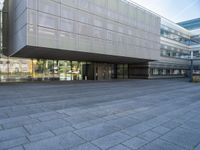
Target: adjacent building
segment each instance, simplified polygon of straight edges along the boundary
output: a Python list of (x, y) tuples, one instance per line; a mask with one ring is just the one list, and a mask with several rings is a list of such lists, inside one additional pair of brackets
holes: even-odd
[[(7, 68), (10, 68), (10, 64), (11, 57), (16, 57), (23, 58), (23, 64), (26, 64), (27, 72), (23, 75), (23, 79), (36, 79), (47, 80), (51, 79), (70, 80), (96, 80), (146, 78), (181, 77), (186, 76), (189, 68), (189, 62), (187, 59), (193, 49), (199, 50), (199, 33), (197, 31), (199, 21), (197, 18), (195, 26), (191, 28), (187, 28), (189, 25), (185, 23), (176, 24), (142, 7), (125, 0), (5, 0), (3, 12), (3, 51), (5, 56), (0, 60), (7, 59)], [(15, 73), (12, 73), (8, 70), (6, 78), (16, 78)], [(21, 77), (19, 73), (18, 78)]]

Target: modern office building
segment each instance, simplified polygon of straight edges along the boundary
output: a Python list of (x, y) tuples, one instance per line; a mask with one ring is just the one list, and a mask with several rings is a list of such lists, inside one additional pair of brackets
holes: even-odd
[(187, 58), (189, 57), (191, 52), (190, 41), (190, 32), (184, 28), (164, 18), (161, 18), (160, 35), (160, 44), (161, 42), (160, 51), (160, 58), (158, 61), (152, 62), (149, 63), (150, 73), (149, 77), (151, 78), (164, 77), (179, 77), (187, 75), (187, 73), (189, 69), (189, 63), (190, 63)]
[(188, 30), (189, 30), (190, 34), (190, 41), (189, 46), (190, 44), (190, 49), (193, 51), (194, 57), (193, 59), (195, 60), (194, 63), (194, 73), (199, 74), (200, 74), (200, 18), (196, 18), (198, 19), (192, 19), (194, 20), (185, 21), (178, 24), (180, 25)]
[[(3, 79), (10, 78), (34, 79), (48, 80), (49, 79), (72, 80), (82, 80), (86, 79), (91, 80), (122, 79), (142, 78), (185, 77), (189, 68), (189, 61), (185, 58), (190, 55), (191, 49), (198, 48), (199, 40), (192, 40), (200, 34), (195, 31), (187, 29), (182, 24), (178, 25), (142, 7), (125, 0), (5, 0), (3, 12), (3, 53), (8, 57), (1, 58), (0, 66), (5, 63), (8, 69), (7, 76), (4, 75)], [(16, 68), (17, 75), (10, 71), (12, 57), (24, 58), (20, 62), (20, 66), (24, 66), (24, 73)], [(199, 27), (197, 22), (195, 29)], [(21, 64), (27, 64), (26, 66)]]

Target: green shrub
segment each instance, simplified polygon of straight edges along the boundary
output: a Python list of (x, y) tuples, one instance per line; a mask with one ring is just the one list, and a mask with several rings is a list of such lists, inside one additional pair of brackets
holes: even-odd
[(197, 83), (200, 82), (200, 76), (193, 76), (193, 82)]

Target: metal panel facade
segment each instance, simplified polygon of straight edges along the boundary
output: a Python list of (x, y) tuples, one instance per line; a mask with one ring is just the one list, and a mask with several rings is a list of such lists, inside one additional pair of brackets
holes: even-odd
[(152, 60), (157, 60), (160, 56), (160, 17), (157, 16), (130, 3), (122, 0), (9, 0), (10, 16), (15, 16), (10, 18), (10, 22), (13, 22), (10, 28), (10, 35), (12, 36), (9, 49), (12, 49), (11, 55), (21, 50), (25, 46), (42, 47), (60, 50), (68, 50), (80, 52), (84, 52), (107, 55), (128, 57)]

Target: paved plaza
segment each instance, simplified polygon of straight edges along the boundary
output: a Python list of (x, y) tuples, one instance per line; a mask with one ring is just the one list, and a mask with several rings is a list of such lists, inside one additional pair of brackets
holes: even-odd
[(136, 80), (114, 81), (104, 81), (60, 82), (38, 83), (12, 83), (0, 85), (0, 150), (81, 150), (200, 150), (200, 84), (190, 83), (185, 80)]

